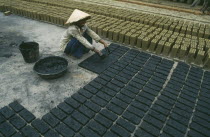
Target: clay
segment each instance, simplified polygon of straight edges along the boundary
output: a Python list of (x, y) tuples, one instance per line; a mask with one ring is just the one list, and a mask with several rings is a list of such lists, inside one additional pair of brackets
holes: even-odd
[(52, 60), (54, 59), (46, 59), (48, 60), (44, 60), (37, 64), (35, 68), (35, 69), (38, 73), (47, 74), (54, 74), (60, 72), (65, 69), (66, 69), (67, 65), (67, 63), (65, 61), (56, 59)]

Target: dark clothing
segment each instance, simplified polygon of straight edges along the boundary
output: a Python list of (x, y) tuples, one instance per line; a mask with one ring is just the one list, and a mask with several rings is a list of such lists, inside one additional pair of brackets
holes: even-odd
[[(87, 53), (91, 50), (87, 48), (75, 38), (73, 37), (68, 43), (64, 51), (64, 53), (69, 54), (77, 58), (81, 58), (83, 54)], [(86, 30), (83, 34), (83, 37), (86, 38), (89, 43), (92, 44), (92, 39), (86, 32)]]

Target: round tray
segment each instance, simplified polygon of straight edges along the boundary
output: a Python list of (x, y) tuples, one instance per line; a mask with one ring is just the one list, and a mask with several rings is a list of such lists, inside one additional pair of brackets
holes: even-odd
[(64, 75), (67, 70), (68, 65), (68, 61), (64, 58), (57, 56), (50, 56), (39, 60), (39, 61), (36, 62), (33, 68), (33, 69), (37, 74), (43, 78), (48, 79), (52, 79), (57, 78), (63, 75)]

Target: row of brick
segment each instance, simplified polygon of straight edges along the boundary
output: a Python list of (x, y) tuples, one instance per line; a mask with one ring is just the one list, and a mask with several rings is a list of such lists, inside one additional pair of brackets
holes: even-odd
[(130, 21), (140, 23), (165, 29), (177, 32), (205, 38), (210, 38), (210, 25), (199, 23), (201, 24), (188, 21), (185, 21), (164, 16), (151, 14), (140, 12), (132, 11), (124, 9), (120, 9), (108, 6), (104, 6), (100, 5), (85, 3), (81, 2), (77, 2), (70, 0), (59, 1), (55, 0), (45, 0), (47, 1), (41, 0), (28, 0), (32, 2), (45, 4), (60, 7), (73, 9), (77, 8), (87, 12), (89, 13), (93, 13), (110, 17), (112, 17), (126, 21)]
[[(202, 65), (204, 64), (206, 68), (209, 68), (209, 61), (210, 63), (209, 54), (210, 40), (198, 36), (194, 36), (162, 28), (153, 25), (153, 26), (135, 22), (131, 21), (125, 21), (121, 19), (114, 17), (108, 17), (92, 13), (92, 19), (88, 23), (90, 27), (100, 35), (111, 40), (140, 48), (144, 50), (148, 50), (157, 54), (161, 54), (165, 56), (170, 56), (174, 58), (176, 57), (180, 59), (185, 60), (190, 63), (194, 63), (198, 65)], [(47, 2), (46, 4), (35, 2), (31, 2), (19, 0), (7, 2), (3, 0), (4, 4), (0, 5), (0, 11), (9, 10), (18, 15), (25, 16), (30, 18), (53, 23), (63, 26), (73, 9), (66, 8), (61, 6), (53, 6), (53, 4), (49, 5)], [(62, 12), (56, 12), (60, 10)], [(206, 28), (208, 27), (204, 25)]]

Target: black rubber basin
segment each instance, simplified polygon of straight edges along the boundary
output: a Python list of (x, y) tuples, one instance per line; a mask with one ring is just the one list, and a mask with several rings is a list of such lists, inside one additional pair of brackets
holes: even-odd
[(52, 79), (60, 77), (65, 74), (65, 73), (67, 70), (68, 65), (68, 61), (64, 58), (57, 56), (48, 56), (50, 57), (46, 57), (42, 59), (41, 59), (35, 63), (34, 68), (33, 68), (36, 73), (43, 78), (48, 79)]

